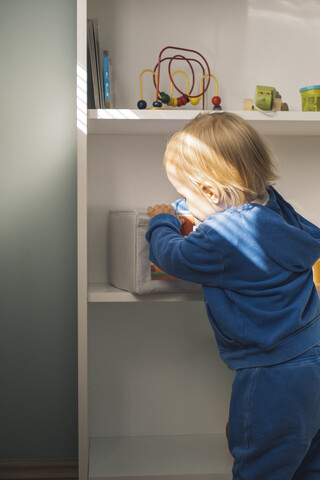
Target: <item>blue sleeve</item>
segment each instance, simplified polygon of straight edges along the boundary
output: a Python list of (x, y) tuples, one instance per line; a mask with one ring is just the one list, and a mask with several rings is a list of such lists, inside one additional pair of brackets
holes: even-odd
[(214, 246), (212, 241), (206, 236), (204, 231), (200, 228), (189, 234), (188, 238), (180, 235), (180, 230), (181, 224), (175, 216), (164, 213), (157, 215), (150, 220), (149, 229), (146, 234), (146, 238), (150, 245), (149, 256), (150, 260), (163, 270), (172, 275), (182, 279), (199, 283), (203, 285), (214, 286), (221, 286), (224, 268), (224, 263), (222, 255), (218, 249)]

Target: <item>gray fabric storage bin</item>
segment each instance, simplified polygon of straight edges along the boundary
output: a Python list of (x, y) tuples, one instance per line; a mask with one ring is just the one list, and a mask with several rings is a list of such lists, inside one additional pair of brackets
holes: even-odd
[(111, 211), (109, 215), (109, 260), (108, 267), (110, 283), (116, 287), (137, 294), (171, 293), (190, 292), (202, 292), (202, 285), (177, 279), (173, 280), (157, 280), (151, 279), (151, 265), (148, 257), (149, 253), (149, 245), (145, 238), (150, 219), (146, 211), (138, 210), (131, 211)]

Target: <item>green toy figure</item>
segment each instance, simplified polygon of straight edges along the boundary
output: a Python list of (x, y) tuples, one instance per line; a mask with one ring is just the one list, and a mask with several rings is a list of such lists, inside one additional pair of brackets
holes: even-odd
[(277, 90), (273, 87), (258, 85), (256, 85), (254, 100), (250, 99), (244, 99), (244, 103), (243, 110), (253, 110), (258, 111), (269, 112), (279, 110), (288, 110), (288, 106), (286, 103), (282, 103), (281, 96)]

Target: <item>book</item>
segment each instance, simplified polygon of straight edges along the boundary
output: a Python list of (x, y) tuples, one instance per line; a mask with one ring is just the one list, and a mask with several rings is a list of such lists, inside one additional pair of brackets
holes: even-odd
[(103, 69), (104, 77), (103, 75), (104, 91), (104, 108), (113, 108), (112, 82), (112, 71), (111, 62), (108, 49), (103, 52)]
[[(88, 74), (91, 77), (88, 82), (88, 87), (92, 86), (93, 94), (90, 92), (88, 92), (88, 107), (97, 109), (104, 108), (103, 80), (102, 77), (102, 68), (100, 50), (100, 43), (99, 38), (98, 23), (97, 19), (87, 19), (87, 30), (88, 52), (89, 56), (88, 67)], [(93, 104), (89, 104), (89, 98), (93, 98)]]

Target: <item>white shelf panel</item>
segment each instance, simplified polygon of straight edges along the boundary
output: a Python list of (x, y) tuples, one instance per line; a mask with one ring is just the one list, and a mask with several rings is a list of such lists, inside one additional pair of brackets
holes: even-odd
[[(196, 110), (179, 110), (175, 109), (171, 110), (159, 110), (110, 109), (108, 110), (88, 110), (88, 134), (169, 134), (178, 130), (188, 121), (202, 111)], [(251, 123), (255, 128), (265, 135), (312, 136), (320, 135), (320, 112), (297, 112), (293, 111), (285, 112), (278, 111), (264, 114), (260, 112), (250, 111), (234, 111), (234, 113), (240, 116)]]
[(109, 284), (90, 284), (88, 290), (88, 302), (170, 302), (193, 301), (203, 301), (203, 293), (190, 293), (168, 294), (137, 295), (117, 288)]
[(137, 479), (142, 477), (146, 480), (158, 480), (162, 479), (171, 480), (181, 479), (186, 477), (190, 480), (232, 480), (232, 465), (233, 461), (228, 449), (226, 436), (222, 434), (213, 435), (191, 435), (169, 436), (94, 438), (90, 439), (89, 480)]

